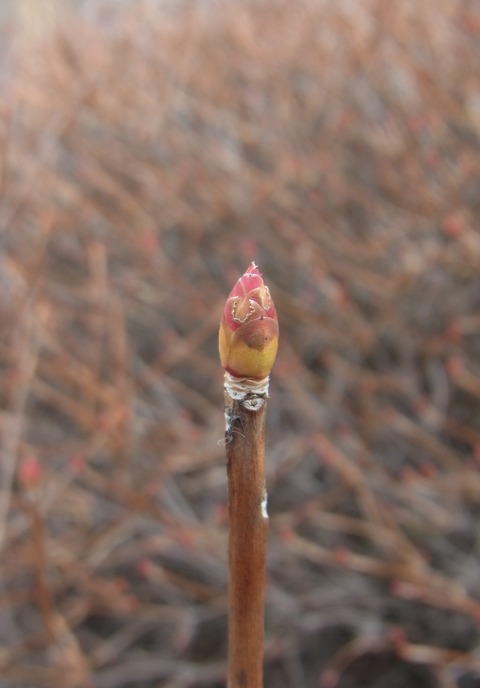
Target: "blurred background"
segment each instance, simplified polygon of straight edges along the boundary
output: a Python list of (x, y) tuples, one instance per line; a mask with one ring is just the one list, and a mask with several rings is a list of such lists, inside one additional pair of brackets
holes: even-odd
[(223, 439), (223, 374), (217, 357), (217, 329), (225, 298), (252, 259), (259, 264), (275, 300), (281, 327), (280, 352), (272, 377), (268, 419), (269, 540), (265, 688), (475, 688), (480, 686), (480, 6), (475, 0), (270, 0), (3, 2), (0, 54), (0, 688), (222, 688), (226, 674), (227, 574), (226, 472)]

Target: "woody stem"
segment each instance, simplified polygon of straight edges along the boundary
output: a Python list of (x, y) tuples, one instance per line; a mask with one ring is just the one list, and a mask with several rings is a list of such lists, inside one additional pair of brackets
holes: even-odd
[(229, 523), (230, 530), (229, 545), (229, 567), (230, 571), (229, 596), (228, 688), (263, 688), (263, 655), (266, 553), (268, 521), (266, 506), (267, 502), (265, 482), (265, 437), (266, 393), (251, 392), (246, 384), (244, 397), (239, 393), (233, 395), (241, 398), (232, 399), (226, 388), (226, 440), (228, 467)]

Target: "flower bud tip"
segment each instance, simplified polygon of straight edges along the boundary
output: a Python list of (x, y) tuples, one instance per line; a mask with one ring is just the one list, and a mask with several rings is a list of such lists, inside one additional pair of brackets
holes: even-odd
[(269, 375), (276, 356), (278, 345), (278, 321), (275, 307), (269, 291), (256, 264), (252, 262), (243, 275), (235, 284), (226, 302), (221, 320), (219, 335), (219, 348), (221, 363), (225, 370), (235, 377), (261, 379)]

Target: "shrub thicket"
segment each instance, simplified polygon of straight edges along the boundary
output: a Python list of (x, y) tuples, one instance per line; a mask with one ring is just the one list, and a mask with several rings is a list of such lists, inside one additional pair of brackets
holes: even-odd
[(3, 47), (0, 125), (0, 403), (1, 407), (0, 574), (0, 687), (129, 688), (220, 686), (225, 675), (227, 582), (222, 380), (215, 343), (221, 310), (232, 283), (255, 258), (271, 287), (281, 322), (281, 347), (272, 381), (268, 434), (270, 536), (268, 576), (266, 688), (328, 687), (471, 688), (479, 685), (480, 564), (478, 518), (480, 510), (480, 86), (478, 3), (459, 0), (270, 1), (155, 4), (139, 1), (80, 9), (35, 32), (19, 25)]

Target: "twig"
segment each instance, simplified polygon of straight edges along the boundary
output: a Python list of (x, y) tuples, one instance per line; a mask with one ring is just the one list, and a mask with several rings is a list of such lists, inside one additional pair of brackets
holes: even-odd
[(266, 556), (268, 521), (265, 476), (265, 422), (267, 402), (268, 378), (262, 382), (263, 392), (253, 391), (259, 387), (254, 381), (245, 380), (243, 398), (232, 398), (230, 376), (226, 373), (225, 389), (229, 511), (230, 534), (229, 541), (229, 565), (230, 573), (229, 596), (229, 665), (228, 688), (247, 687), (258, 688), (262, 687)]
[(221, 361), (225, 369), (225, 392), (226, 446), (228, 465), (229, 520), (230, 526), (229, 553), (230, 582), (229, 587), (229, 615), (228, 688), (261, 688), (263, 684), (263, 654), (266, 554), (268, 522), (265, 476), (265, 422), (270, 371), (275, 358), (278, 341), (278, 324), (275, 309), (268, 290), (254, 263), (238, 281), (227, 300), (220, 328), (219, 344)]
[(18, 343), (19, 353), (18, 370), (21, 375), (11, 403), (11, 417), (9, 421), (9, 431), (5, 433), (5, 439), (3, 448), (2, 469), (0, 473), (2, 486), (0, 492), (0, 549), (4, 546), (7, 535), (7, 521), (10, 505), (11, 493), (19, 447), (21, 441), (25, 411), (26, 406), (36, 368), (39, 342), (34, 330), (36, 323), (32, 310), (34, 305), (28, 303), (25, 315), (24, 330)]

